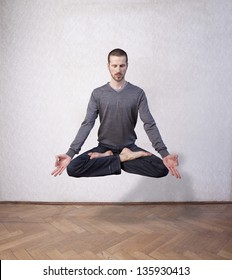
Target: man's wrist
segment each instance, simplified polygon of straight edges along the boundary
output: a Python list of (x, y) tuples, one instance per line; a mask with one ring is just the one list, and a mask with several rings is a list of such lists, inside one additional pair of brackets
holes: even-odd
[(76, 152), (72, 149), (71, 148), (67, 151), (66, 155), (68, 155), (71, 159), (75, 156)]

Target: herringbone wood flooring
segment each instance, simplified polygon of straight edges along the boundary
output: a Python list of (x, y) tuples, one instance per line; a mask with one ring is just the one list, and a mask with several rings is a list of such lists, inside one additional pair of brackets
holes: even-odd
[(0, 259), (44, 259), (145, 259), (232, 259), (232, 204), (174, 204), (132, 205), (80, 205), (76, 204), (64, 205), (2, 203), (0, 207)]

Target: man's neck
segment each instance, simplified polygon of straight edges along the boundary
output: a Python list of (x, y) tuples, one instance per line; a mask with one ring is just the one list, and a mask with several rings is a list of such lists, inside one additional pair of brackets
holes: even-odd
[(113, 79), (110, 81), (110, 85), (113, 89), (118, 90), (122, 89), (126, 84), (126, 82), (124, 78), (122, 81), (118, 82)]

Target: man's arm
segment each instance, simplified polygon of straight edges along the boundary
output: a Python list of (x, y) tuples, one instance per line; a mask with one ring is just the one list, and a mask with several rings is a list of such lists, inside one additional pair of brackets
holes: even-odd
[(149, 109), (147, 99), (144, 92), (142, 92), (139, 105), (139, 114), (142, 121), (144, 125), (144, 128), (148, 137), (156, 151), (164, 158), (165, 156), (169, 155), (169, 153), (161, 137), (159, 130), (153, 117)]
[(55, 176), (60, 175), (61, 175), (71, 161), (71, 159), (76, 155), (74, 154), (78, 154), (81, 148), (88, 136), (95, 123), (95, 121), (98, 115), (98, 112), (97, 103), (94, 97), (93, 93), (92, 93), (87, 109), (86, 117), (82, 123), (80, 128), (75, 138), (66, 154), (57, 155), (56, 158), (55, 165), (56, 169), (50, 174)]
[(156, 151), (160, 154), (163, 159), (164, 164), (168, 169), (171, 173), (171, 174), (177, 178), (181, 178), (181, 177), (177, 169), (178, 163), (178, 156), (169, 154), (169, 153), (161, 137), (160, 133), (153, 117), (149, 109), (147, 99), (144, 92), (142, 92), (142, 93), (139, 106), (139, 111), (140, 117), (144, 124), (144, 128), (152, 144)]
[(82, 146), (86, 140), (95, 123), (96, 117), (97, 119), (98, 113), (97, 103), (96, 101), (93, 92), (90, 99), (90, 100), (88, 104), (87, 111), (84, 121), (83, 121), (79, 130), (75, 138), (66, 154), (72, 158), (73, 158), (75, 154), (78, 154)]

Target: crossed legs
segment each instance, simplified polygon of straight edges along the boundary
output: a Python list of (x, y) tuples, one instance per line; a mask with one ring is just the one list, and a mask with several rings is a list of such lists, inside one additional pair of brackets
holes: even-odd
[(67, 171), (70, 176), (77, 177), (91, 177), (100, 176), (113, 175), (121, 174), (121, 170), (127, 172), (156, 178), (165, 176), (168, 174), (168, 170), (163, 163), (161, 159), (154, 155), (140, 148), (135, 145), (133, 145), (128, 148), (127, 147), (123, 149), (119, 152), (112, 149), (109, 150), (108, 148), (103, 146), (99, 146), (73, 159), (67, 168)]

